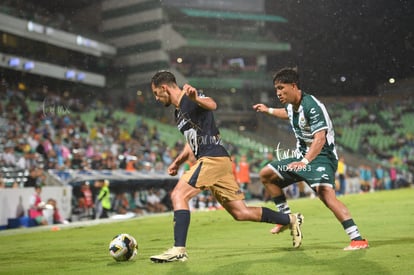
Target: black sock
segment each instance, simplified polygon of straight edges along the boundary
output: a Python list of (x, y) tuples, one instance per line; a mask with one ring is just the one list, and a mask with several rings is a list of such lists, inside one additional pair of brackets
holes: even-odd
[(273, 197), (272, 199), (276, 205), (282, 203), (286, 203), (287, 200), (286, 199), (285, 195), (283, 194), (280, 195), (276, 197)]
[(360, 234), (357, 226), (354, 222), (353, 219), (349, 219), (342, 222), (343, 227), (346, 232), (352, 241), (353, 240), (363, 240), (363, 239)]
[(279, 212), (287, 214), (290, 214), (291, 212), (290, 208), (287, 202), (286, 198), (284, 194), (278, 196), (277, 197), (273, 197), (272, 199), (279, 211)]
[(190, 211), (188, 210), (178, 210), (174, 211), (174, 242), (175, 240), (174, 246), (182, 247), (186, 247), (186, 242), (187, 234), (190, 222)]
[(263, 222), (275, 224), (279, 224), (286, 225), (290, 223), (290, 219), (289, 215), (277, 212), (274, 211), (268, 208), (262, 207), (262, 213), (261, 222)]

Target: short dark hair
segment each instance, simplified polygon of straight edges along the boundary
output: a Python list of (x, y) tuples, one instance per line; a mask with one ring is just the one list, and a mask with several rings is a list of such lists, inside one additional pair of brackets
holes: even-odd
[(273, 78), (273, 83), (280, 82), (278, 83), (289, 84), (295, 83), (298, 87), (299, 85), (299, 75), (297, 71), (297, 68), (284, 68), (275, 73), (275, 74)]
[(171, 72), (164, 70), (163, 71), (159, 71), (153, 76), (150, 83), (157, 87), (163, 84), (177, 84), (175, 76)]

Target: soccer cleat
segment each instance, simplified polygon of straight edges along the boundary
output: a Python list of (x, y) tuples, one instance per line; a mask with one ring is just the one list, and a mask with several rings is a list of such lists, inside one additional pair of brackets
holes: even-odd
[(344, 248), (345, 251), (357, 250), (361, 249), (365, 249), (369, 247), (368, 241), (364, 239), (362, 240), (351, 240), (351, 241), (350, 245)]
[[(276, 224), (270, 231), (270, 233), (274, 234), (278, 234), (283, 232), (288, 229), (290, 229), (291, 225), (290, 224), (286, 225)], [(299, 214), (301, 215), (301, 219), (299, 219), (299, 224), (302, 225), (303, 217), (303, 215)]]
[(291, 234), (293, 238), (293, 247), (295, 248), (299, 248), (302, 242), (303, 237), (301, 229), (301, 225), (302, 225), (304, 221), (304, 217), (302, 214), (298, 213), (296, 214), (290, 214), (291, 219), (292, 221), (292, 217), (294, 217), (294, 221), (293, 225), (291, 222), (290, 226), (291, 230)]
[(155, 263), (163, 263), (168, 262), (179, 261), (183, 262), (187, 260), (188, 258), (185, 247), (172, 247), (166, 251), (162, 254), (153, 256), (150, 257), (150, 260)]

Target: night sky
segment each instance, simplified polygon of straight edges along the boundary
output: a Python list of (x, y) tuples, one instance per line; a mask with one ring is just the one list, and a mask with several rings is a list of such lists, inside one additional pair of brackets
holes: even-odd
[(297, 66), (302, 77), (302, 86), (322, 94), (375, 94), (375, 87), (393, 77), (397, 80), (408, 77), (414, 77), (414, 1), (410, 0), (345, 0), (299, 0), (293, 1), (286, 0), (282, 1), (269, 1), (268, 12), (286, 17), (290, 21), (280, 31), (280, 25), (273, 26), (275, 35), (282, 40), (291, 41), (294, 50), (289, 54), (278, 55), (271, 58), (269, 63), (276, 69), (281, 66)]
[[(391, 76), (398, 82), (401, 78), (414, 77), (414, 0), (266, 0), (267, 13), (282, 16), (288, 19), (289, 23), (285, 24), (275, 23), (269, 25), (280, 40), (287, 41), (292, 44), (292, 51), (288, 53), (276, 54), (268, 59), (268, 67), (273, 72), (285, 66), (297, 66), (302, 78), (302, 87), (318, 94), (346, 94), (350, 95), (365, 94), (375, 94), (377, 86), (388, 81)], [(26, 0), (36, 5), (40, 5), (52, 11), (56, 10), (68, 14), (98, 0), (76, 0), (72, 1), (60, 0), (51, 1), (45, 0)]]

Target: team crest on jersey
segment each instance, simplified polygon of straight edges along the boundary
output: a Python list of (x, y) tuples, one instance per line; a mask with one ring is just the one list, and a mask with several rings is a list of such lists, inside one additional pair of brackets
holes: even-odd
[(306, 120), (304, 116), (301, 116), (299, 120), (299, 124), (300, 128), (304, 128), (306, 125)]
[(321, 172), (326, 170), (326, 168), (321, 166), (317, 168), (316, 171)]

